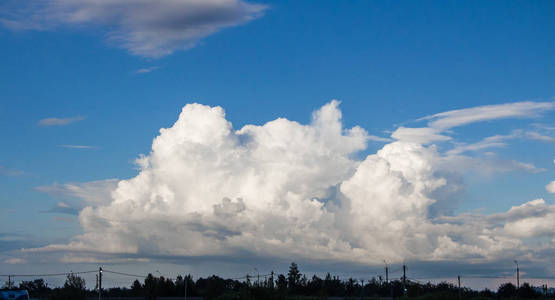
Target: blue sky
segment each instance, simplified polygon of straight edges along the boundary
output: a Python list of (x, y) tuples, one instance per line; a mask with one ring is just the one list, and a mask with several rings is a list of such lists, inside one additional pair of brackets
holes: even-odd
[[(131, 179), (141, 172), (133, 162), (141, 154), (149, 155), (153, 140), (162, 128), (172, 127), (185, 104), (194, 102), (225, 108), (227, 121), (237, 130), (248, 124), (262, 125), (279, 117), (309, 125), (312, 113), (333, 99), (339, 99), (343, 128), (362, 127), (371, 135), (387, 138), (400, 127), (424, 127), (427, 121), (417, 121), (422, 117), (458, 109), (527, 101), (553, 104), (555, 93), (555, 22), (553, 18), (555, 3), (551, 1), (490, 1), (484, 2), (440, 1), (410, 2), (364, 1), (251, 1), (249, 7), (216, 24), (211, 32), (195, 32), (192, 37), (151, 45), (152, 38), (130, 42), (126, 37), (139, 29), (122, 25), (118, 20), (142, 12), (132, 11), (104, 19), (95, 14), (83, 21), (70, 21), (53, 13), (52, 19), (35, 20), (40, 8), (22, 7), (14, 0), (0, 6), (0, 67), (0, 126), (4, 135), (0, 159), (1, 234), (10, 237), (0, 240), (0, 249), (6, 257), (18, 257), (18, 249), (67, 243), (83, 230), (75, 214), (86, 205), (72, 207), (74, 214), (60, 212), (60, 202), (80, 203), (46, 188), (109, 179)], [(493, 135), (514, 135), (499, 146), (467, 154), (490, 161), (519, 162), (534, 165), (532, 171), (519, 168), (482, 174), (474, 171), (450, 170), (460, 173), (464, 188), (451, 198), (456, 199), (451, 215), (466, 212), (499, 213), (540, 197), (550, 206), (555, 198), (544, 187), (554, 179), (555, 114), (553, 109), (545, 109), (523, 117), (495, 119), (454, 128), (447, 133), (453, 141), (435, 143), (441, 154), (462, 143), (472, 144)], [(362, 151), (355, 151), (360, 160), (382, 148), (388, 142), (370, 141)], [(40, 124), (46, 118), (72, 119), (61, 125)], [(72, 11), (71, 0), (45, 1)], [(543, 139), (526, 138), (530, 131), (540, 135)], [(4, 263), (5, 267), (17, 270), (17, 265)]]

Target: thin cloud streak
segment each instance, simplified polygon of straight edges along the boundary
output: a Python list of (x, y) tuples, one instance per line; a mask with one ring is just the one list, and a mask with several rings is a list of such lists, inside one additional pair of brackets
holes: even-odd
[(443, 131), (447, 129), (472, 123), (498, 119), (513, 118), (526, 118), (537, 117), (543, 112), (555, 109), (555, 102), (538, 102), (527, 101), (523, 102), (509, 103), (495, 105), (489, 105), (449, 111), (423, 117), (416, 121), (429, 120), (429, 127), (436, 128)]
[(433, 142), (437, 142), (453, 140), (448, 136), (444, 135), (438, 130), (434, 128), (422, 127), (424, 128), (418, 128), (398, 127), (391, 135), (391, 137), (396, 140), (415, 143), (424, 144), (429, 144)]
[(144, 74), (152, 72), (160, 68), (159, 66), (151, 66), (153, 67), (142, 68), (135, 71), (136, 74)]
[(555, 138), (551, 136), (543, 135), (539, 133), (531, 131), (529, 131), (525, 133), (525, 135), (528, 139), (540, 141), (545, 142), (553, 143), (555, 142)]
[(20, 258), (17, 258), (13, 257), (15, 258), (10, 258), (3, 261), (6, 264), (24, 264), (28, 262), (24, 259)]
[(81, 116), (75, 116), (77, 117), (59, 118), (55, 117), (42, 119), (38, 121), (38, 125), (41, 126), (63, 126), (68, 125), (72, 123), (80, 121), (85, 119), (85, 117)]
[[(81, 183), (69, 183), (61, 184), (55, 183), (51, 185), (39, 186), (35, 188), (38, 191), (46, 193), (52, 196), (65, 199), (82, 200), (88, 205), (92, 205), (94, 206), (107, 203), (111, 198), (111, 193), (116, 187), (119, 180), (117, 179), (107, 179), (105, 180), (100, 180)], [(72, 206), (64, 202), (59, 202), (57, 207), (70, 207)]]
[(3, 176), (21, 176), (25, 174), (26, 173), (20, 170), (12, 169), (11, 169), (4, 166), (0, 165), (0, 175)]
[(395, 141), (391, 138), (383, 137), (372, 135), (368, 135), (367, 138), (369, 141), (378, 142), (392, 142)]
[[(427, 116), (417, 119), (417, 121), (428, 121), (428, 126), (419, 128), (409, 128), (402, 126), (398, 127), (392, 134), (392, 138), (401, 141), (414, 142), (424, 144), (429, 144), (435, 142), (443, 142), (452, 140), (450, 129), (455, 127), (467, 125), (473, 123), (511, 118), (530, 118), (539, 117), (546, 112), (555, 109), (555, 102), (541, 102), (523, 101), (525, 102), (507, 103), (496, 105), (489, 105), (453, 110)], [(479, 143), (467, 145), (458, 145), (453, 149), (451, 154), (456, 154), (468, 151), (474, 151), (491, 147), (501, 147), (506, 145), (500, 141), (496, 141), (496, 139), (507, 139), (524, 137), (529, 139), (547, 142), (552, 142), (553, 138), (549, 136), (543, 135), (535, 131), (529, 131), (515, 130), (511, 135), (491, 137), (485, 139)]]
[(93, 149), (97, 148), (95, 146), (83, 145), (78, 145), (62, 144), (63, 145), (58, 145), (58, 147), (66, 148), (71, 149)]
[(517, 139), (525, 139), (543, 142), (551, 143), (555, 142), (555, 138), (549, 136), (543, 135), (537, 132), (533, 131), (513, 130), (511, 134), (505, 135), (496, 135), (487, 137), (480, 141), (475, 143), (465, 144), (458, 144), (452, 149), (446, 152), (450, 155), (455, 155), (460, 154), (466, 152), (482, 150), (495, 147), (503, 147), (507, 146), (506, 141)]

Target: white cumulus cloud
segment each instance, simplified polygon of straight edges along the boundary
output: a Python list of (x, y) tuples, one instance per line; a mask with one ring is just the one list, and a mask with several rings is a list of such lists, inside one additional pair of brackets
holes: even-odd
[[(355, 154), (365, 149), (370, 136), (361, 127), (343, 128), (337, 101), (332, 101), (313, 113), (311, 124), (303, 124), (280, 118), (260, 126), (247, 125), (237, 131), (226, 118), (223, 108), (192, 104), (186, 105), (174, 125), (160, 130), (160, 134), (154, 139), (151, 152), (137, 160), (140, 170), (136, 177), (118, 182), (109, 193), (98, 194), (78, 215), (83, 232), (67, 244), (51, 245), (27, 252), (61, 251), (70, 253), (73, 261), (79, 260), (79, 252), (86, 251), (89, 261), (96, 252), (100, 256), (109, 254), (126, 255), (143, 259), (164, 256), (232, 256), (241, 253), (251, 253), (259, 256), (361, 263), (398, 262), (406, 259), (429, 260), (491, 261), (509, 255), (525, 255), (531, 259), (550, 260), (538, 253), (555, 249), (555, 233), (550, 231), (555, 207), (539, 199), (511, 208), (508, 212), (491, 215), (466, 214), (455, 216), (435, 215), (434, 206), (449, 199), (459, 188), (459, 183), (445, 172), (453, 169), (445, 161), (451, 158), (439, 152), (435, 146), (401, 140), (389, 143), (376, 153), (358, 161)], [(52, 193), (69, 193), (79, 197), (90, 197), (82, 187), (57, 185), (43, 190)], [(538, 244), (527, 244), (526, 239), (552, 239)]]

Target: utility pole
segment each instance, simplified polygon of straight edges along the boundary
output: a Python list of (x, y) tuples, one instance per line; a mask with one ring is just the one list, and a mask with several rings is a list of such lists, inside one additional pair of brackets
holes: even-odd
[(386, 279), (386, 283), (388, 283), (388, 266), (385, 260), (384, 259), (385, 269)]
[(8, 289), (11, 289), (11, 275), (8, 275)]
[(98, 281), (98, 299), (101, 300), (102, 298), (102, 267), (99, 268)]
[(461, 300), (461, 283), (460, 276), (456, 276), (458, 277), (458, 299)]
[(366, 280), (362, 279), (361, 280), (361, 294), (360, 299), (363, 299), (364, 293), (364, 281)]
[(518, 290), (520, 286), (519, 283), (519, 266), (517, 260), (514, 260), (515, 265), (516, 263), (517, 270), (516, 268), (517, 274), (517, 290)]
[(188, 276), (185, 276), (184, 279), (184, 299), (186, 300), (187, 298), (187, 290)]
[(249, 293), (249, 299), (252, 299), (252, 291), (250, 283), (249, 274), (247, 273), (246, 277), (247, 285)]
[(259, 277), (259, 272), (257, 268), (255, 267), (252, 268), (257, 272), (257, 277), (256, 286), (260, 286)]
[(406, 266), (407, 265), (403, 264), (403, 279), (402, 277), (403, 281), (403, 295), (406, 296)]

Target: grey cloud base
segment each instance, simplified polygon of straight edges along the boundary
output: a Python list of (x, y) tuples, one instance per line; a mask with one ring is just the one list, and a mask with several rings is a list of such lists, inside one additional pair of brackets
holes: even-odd
[(76, 27), (83, 26), (99, 26), (107, 30), (107, 40), (111, 43), (126, 49), (132, 54), (147, 57), (159, 57), (167, 55), (179, 50), (184, 50), (193, 47), (203, 38), (227, 27), (243, 24), (261, 16), (265, 10), (267, 6), (249, 3), (239, 0), (161, 0), (157, 1), (145, 0), (106, 0), (102, 1), (90, 0), (77, 0), (17, 1), (12, 0), (0, 7), (0, 24), (15, 30), (38, 30), (53, 29), (60, 26)]

